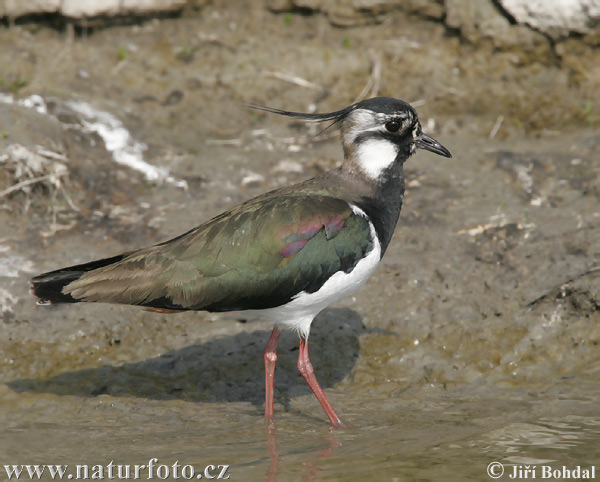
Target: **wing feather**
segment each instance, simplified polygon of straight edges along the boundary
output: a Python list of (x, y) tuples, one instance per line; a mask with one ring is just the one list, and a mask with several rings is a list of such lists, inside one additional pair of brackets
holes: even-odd
[(258, 198), (252, 202), (241, 205), (170, 241), (134, 252), (112, 264), (85, 273), (77, 280), (65, 286), (63, 292), (78, 300), (130, 304), (162, 309), (223, 311), (268, 308), (280, 305), (290, 300), (301, 291), (313, 292), (318, 290), (328, 278), (338, 271), (350, 272), (361, 258), (374, 247), (368, 220), (354, 213), (347, 202), (333, 197), (306, 194), (284, 197)]

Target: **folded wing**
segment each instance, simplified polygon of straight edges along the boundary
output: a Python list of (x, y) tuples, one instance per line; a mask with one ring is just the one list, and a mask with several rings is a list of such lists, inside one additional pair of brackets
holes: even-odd
[(356, 214), (345, 201), (331, 197), (307, 194), (286, 197), (260, 198), (237, 207), (178, 237), (158, 245), (118, 256), (41, 275), (32, 280), (34, 292), (42, 298), (51, 291), (48, 283), (53, 283), (54, 299), (46, 295), (50, 302), (104, 302), (137, 305), (160, 309), (224, 311), (269, 308), (291, 301), (299, 292), (315, 292), (337, 271), (350, 272), (373, 247), (368, 219)]

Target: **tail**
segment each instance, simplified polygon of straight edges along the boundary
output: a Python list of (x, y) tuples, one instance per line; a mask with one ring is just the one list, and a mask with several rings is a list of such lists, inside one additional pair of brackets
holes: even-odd
[(101, 268), (120, 261), (131, 253), (126, 253), (119, 255), (83, 264), (60, 269), (39, 275), (31, 279), (31, 293), (39, 298), (38, 304), (75, 303), (82, 301), (73, 297), (69, 294), (63, 293), (63, 288), (72, 282), (80, 278), (83, 274), (96, 269)]

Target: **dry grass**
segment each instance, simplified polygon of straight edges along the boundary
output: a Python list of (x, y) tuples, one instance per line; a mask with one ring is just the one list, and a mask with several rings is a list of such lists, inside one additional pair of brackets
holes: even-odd
[(68, 182), (68, 159), (62, 154), (38, 146), (33, 150), (20, 144), (10, 144), (0, 156), (0, 167), (3, 173), (2, 180), (6, 187), (0, 191), (0, 208), (12, 212), (28, 213), (34, 203), (44, 205), (51, 218), (50, 229), (41, 234), (48, 236), (59, 230), (67, 228), (71, 226), (57, 223), (57, 215), (63, 211), (79, 211), (78, 207), (74, 204), (65, 187)]

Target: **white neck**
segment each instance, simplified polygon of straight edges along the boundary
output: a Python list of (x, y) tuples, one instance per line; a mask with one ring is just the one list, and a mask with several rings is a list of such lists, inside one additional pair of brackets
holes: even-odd
[(398, 153), (398, 147), (391, 142), (384, 139), (370, 139), (361, 143), (357, 148), (355, 154), (355, 159), (357, 164), (361, 171), (369, 177), (375, 180), (379, 179), (386, 169), (393, 165)]

